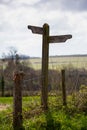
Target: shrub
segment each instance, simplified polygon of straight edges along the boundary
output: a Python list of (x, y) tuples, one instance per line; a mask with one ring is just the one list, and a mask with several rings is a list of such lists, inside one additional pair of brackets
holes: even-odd
[(85, 112), (87, 115), (87, 86), (82, 85), (80, 88), (80, 89), (76, 96), (76, 104), (75, 104), (77, 108), (81, 111)]

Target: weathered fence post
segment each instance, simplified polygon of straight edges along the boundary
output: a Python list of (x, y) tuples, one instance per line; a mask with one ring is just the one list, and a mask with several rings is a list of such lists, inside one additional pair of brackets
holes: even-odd
[(4, 76), (2, 74), (1, 81), (1, 96), (4, 97), (4, 93), (5, 89), (4, 91), (5, 87), (4, 89), (5, 83)]
[(13, 126), (14, 130), (18, 130), (22, 129), (22, 82), (24, 74), (24, 73), (19, 71), (18, 73), (18, 71), (14, 73), (14, 79), (13, 77), (14, 83), (14, 84), (13, 99), (14, 97), (13, 101), (14, 99), (13, 106)]
[(66, 91), (65, 78), (65, 72), (64, 68), (61, 72), (62, 78), (62, 93), (63, 101), (63, 105), (66, 106), (67, 105), (66, 98)]

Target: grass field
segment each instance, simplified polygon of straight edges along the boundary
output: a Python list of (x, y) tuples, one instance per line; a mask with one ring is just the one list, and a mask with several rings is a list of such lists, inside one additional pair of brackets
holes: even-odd
[[(87, 69), (87, 55), (72, 55), (66, 56), (68, 55), (64, 56), (50, 56), (49, 59), (49, 69), (61, 69), (68, 66), (72, 66), (76, 68), (83, 68)], [(32, 57), (29, 59), (24, 60), (28, 65), (29, 66), (35, 69), (36, 70), (37, 70), (41, 69), (42, 63), (42, 58), (37, 57), (33, 57), (32, 59)], [(4, 68), (6, 67), (7, 63), (6, 62), (2, 63), (2, 62), (1, 60), (0, 63), (0, 68), (2, 68), (2, 64), (3, 64), (3, 69)]]
[[(61, 107), (61, 103), (60, 106), (58, 103), (60, 99), (58, 98), (56, 101), (56, 97), (53, 96), (49, 97), (49, 110), (46, 112), (43, 111), (40, 106), (40, 97), (38, 96), (32, 96), (28, 97), (23, 97), (23, 125), (25, 129), (26, 130), (87, 130), (87, 115), (85, 115), (85, 113), (78, 112), (75, 107), (68, 106), (67, 109), (65, 107)], [(1, 98), (0, 96), (0, 104), (4, 105), (8, 104), (9, 106), (7, 109), (0, 111), (0, 130), (13, 130), (12, 126), (12, 122), (13, 116), (12, 118), (13, 106), (13, 98), (11, 97), (5, 97)]]
[[(70, 55), (72, 56), (54, 56), (53, 58), (53, 56), (49, 58), (49, 69), (60, 69), (64, 67), (71, 66), (79, 68), (86, 68), (87, 70), (87, 56), (85, 55), (78, 55), (74, 56)], [(31, 63), (33, 68), (36, 69), (41, 69), (41, 63), (42, 59), (40, 58), (30, 58), (29, 60)]]

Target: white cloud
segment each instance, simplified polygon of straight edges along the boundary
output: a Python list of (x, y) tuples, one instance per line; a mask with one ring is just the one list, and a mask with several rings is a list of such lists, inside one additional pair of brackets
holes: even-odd
[(31, 5), (35, 4), (41, 0), (16, 0), (13, 2), (17, 3), (17, 2), (21, 4), (26, 4)]
[[(0, 52), (4, 51), (4, 49), (1, 49), (3, 48), (5, 48), (9, 46), (14, 46), (18, 47), (19, 52), (28, 53), (26, 54), (38, 56), (41, 55), (41, 36), (32, 34), (32, 32), (31, 31), (27, 29), (27, 25), (42, 26), (45, 22), (49, 24), (50, 26), (50, 31), (51, 35), (56, 35), (69, 34), (69, 33), (73, 35), (73, 36), (72, 40), (67, 41), (66, 44), (56, 44), (55, 43), (54, 48), (53, 52), (50, 45), (51, 52), (49, 53), (52, 54), (53, 54), (54, 51), (56, 54), (63, 53), (61, 54), (79, 53), (85, 53), (86, 47), (87, 37), (86, 39), (87, 29), (87, 12), (86, 10), (82, 12), (80, 11), (73, 11), (74, 8), (71, 10), (66, 9), (62, 10), (63, 6), (61, 3), (65, 1), (61, 0), (63, 1), (54, 0), (56, 1), (49, 0), (51, 1), (41, 0), (2, 0), (2, 4), (0, 4), (0, 42), (2, 45), (2, 48), (1, 48), (0, 47)], [(79, 4), (79, 9), (82, 8), (80, 2)], [(79, 45), (79, 50), (74, 49), (77, 47), (77, 49)], [(68, 7), (67, 3), (66, 4), (65, 6)], [(69, 2), (70, 6), (72, 5)], [(66, 2), (69, 1), (67, 0), (66, 0)], [(79, 1), (82, 2), (81, 0)]]

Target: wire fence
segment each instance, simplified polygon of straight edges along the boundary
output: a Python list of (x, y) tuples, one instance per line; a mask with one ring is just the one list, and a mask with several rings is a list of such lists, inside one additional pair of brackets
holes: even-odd
[[(66, 66), (62, 68), (65, 70), (65, 78), (66, 92), (66, 96), (74, 95), (74, 99), (76, 97), (77, 99), (77, 95), (80, 96), (80, 99), (83, 100), (83, 94), (78, 92), (82, 91), (84, 88), (84, 91), (86, 91), (87, 81), (87, 71), (85, 67), (83, 67), (79, 69), (78, 66), (75, 68), (71, 66)], [(20, 70), (22, 70), (25, 74), (22, 84), (22, 92), (23, 96), (37, 95), (41, 96), (41, 86), (42, 88), (41, 82), (45, 75), (43, 77), (41, 74), (41, 70), (35, 70), (31, 68), (27, 67), (29, 66), (22, 65), (21, 67), (20, 65)], [(55, 96), (56, 101), (58, 102), (62, 101), (62, 77), (60, 68), (58, 71), (58, 66), (54, 67), (56, 66), (53, 64), (51, 69), (49, 69), (48, 80), (48, 93), (49, 97), (51, 96)], [(9, 65), (3, 72), (3, 76), (2, 74), (2, 70), (0, 73), (1, 73), (1, 77), (4, 76), (4, 89), (2, 89), (2, 85), (0, 88), (0, 94), (1, 96), (3, 91), (4, 91), (4, 96), (13, 96), (13, 89), (14, 85), (13, 76), (13, 72), (15, 71), (14, 66), (12, 67)], [(1, 83), (3, 86), (3, 81), (1, 81)], [(50, 62), (52, 63), (52, 61)], [(79, 99), (78, 100), (79, 102)]]
[[(82, 85), (87, 85), (87, 70), (83, 68), (78, 69), (65, 67), (64, 70), (65, 68), (66, 74), (66, 85), (69, 90), (69, 91), (74, 90), (74, 91), (78, 89), (80, 89), (78, 88)], [(32, 69), (27, 69), (29, 68), (25, 69), (25, 68), (23, 69), (22, 67), (23, 72), (24, 70), (25, 76), (23, 83), (24, 88), (27, 88), (25, 89), (30, 91), (30, 87), (34, 92), (34, 88), (35, 86), (35, 90), (41, 89), (41, 80), (46, 76), (42, 76), (41, 73), (41, 71), (40, 70), (36, 71), (35, 71)], [(52, 90), (50, 91), (55, 90), (53, 91), (57, 90), (55, 89), (60, 90), (61, 86), (61, 70), (57, 70), (57, 68), (55, 69), (54, 65), (52, 65), (52, 69), (49, 69), (48, 79), (49, 79), (48, 85), (49, 91)], [(11, 91), (13, 90), (13, 71), (10, 72), (11, 68), (8, 68), (8, 72), (6, 69), (4, 72), (5, 89), (6, 92), (8, 90)]]

